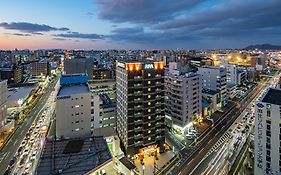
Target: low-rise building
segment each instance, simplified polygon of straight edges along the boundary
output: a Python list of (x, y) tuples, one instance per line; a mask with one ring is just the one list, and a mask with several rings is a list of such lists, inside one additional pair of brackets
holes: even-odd
[(103, 132), (107, 132), (109, 130), (115, 130), (116, 128), (116, 104), (111, 100), (107, 94), (93, 94), (92, 101), (92, 122), (93, 120), (92, 125), (93, 134), (96, 135), (104, 135)]

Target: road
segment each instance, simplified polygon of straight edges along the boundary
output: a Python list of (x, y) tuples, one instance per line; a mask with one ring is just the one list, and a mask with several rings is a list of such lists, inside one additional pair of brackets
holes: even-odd
[(26, 134), (31, 126), (32, 122), (37, 120), (38, 116), (42, 115), (43, 110), (42, 109), (46, 102), (56, 83), (58, 79), (57, 77), (48, 87), (45, 92), (42, 96), (41, 98), (25, 119), (17, 129), (13, 135), (5, 146), (0, 153), (2, 156), (0, 159), (1, 160), (0, 169), (0, 174), (4, 174), (5, 171), (10, 161), (15, 154)]
[(232, 124), (245, 108), (254, 98), (262, 89), (265, 85), (265, 83), (263, 84), (258, 86), (241, 101), (241, 107), (238, 111), (238, 109), (234, 107), (230, 109), (229, 113), (228, 113), (216, 123), (214, 125), (208, 133), (204, 137), (200, 139), (200, 141), (196, 146), (192, 152), (193, 153), (187, 153), (184, 151), (190, 151), (184, 149), (181, 153), (181, 154), (185, 154), (187, 159), (186, 159), (177, 167), (171, 172), (176, 175), (181, 174), (186, 175), (191, 173), (191, 172), (196, 166), (200, 161), (207, 153), (211, 148), (219, 139), (224, 133)]

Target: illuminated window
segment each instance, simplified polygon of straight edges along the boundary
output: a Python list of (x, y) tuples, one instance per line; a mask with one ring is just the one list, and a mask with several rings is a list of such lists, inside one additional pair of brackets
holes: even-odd
[(151, 75), (151, 73), (148, 73), (148, 77), (152, 76)]
[(148, 102), (148, 105), (151, 105), (151, 102)]
[(151, 98), (151, 95), (148, 95), (148, 98)]
[(151, 81), (148, 81), (148, 84), (151, 84)]
[(151, 112), (151, 109), (148, 109), (148, 112)]
[(151, 116), (148, 116), (148, 119), (151, 119)]
[(151, 130), (148, 130), (148, 133), (151, 133)]
[(151, 126), (151, 123), (148, 123), (148, 126)]
[(151, 140), (151, 137), (149, 137), (148, 140)]

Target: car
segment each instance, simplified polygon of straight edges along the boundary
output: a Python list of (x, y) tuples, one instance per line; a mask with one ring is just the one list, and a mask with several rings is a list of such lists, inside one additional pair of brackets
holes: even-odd
[(15, 163), (17, 159), (18, 158), (14, 157), (10, 160), (9, 165), (10, 166), (12, 167)]
[(193, 140), (194, 139), (194, 135), (188, 134), (185, 135), (188, 140)]
[(18, 154), (19, 153), (22, 151), (23, 147), (21, 145), (18, 150)]

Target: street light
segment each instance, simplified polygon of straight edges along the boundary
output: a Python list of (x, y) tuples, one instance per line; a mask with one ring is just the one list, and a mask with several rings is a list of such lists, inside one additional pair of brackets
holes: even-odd
[(143, 171), (143, 175), (144, 175), (145, 167), (145, 165), (142, 166)]

